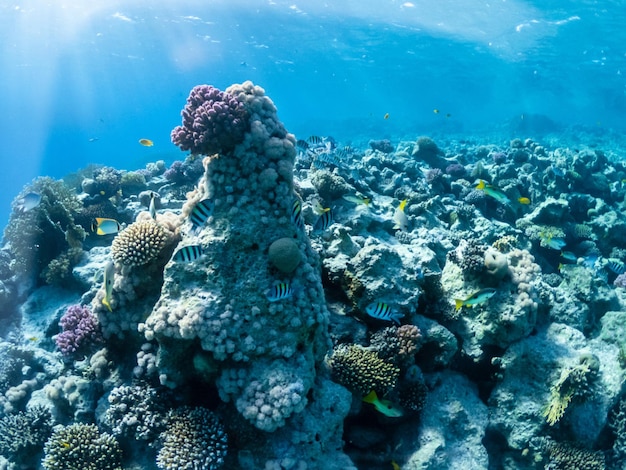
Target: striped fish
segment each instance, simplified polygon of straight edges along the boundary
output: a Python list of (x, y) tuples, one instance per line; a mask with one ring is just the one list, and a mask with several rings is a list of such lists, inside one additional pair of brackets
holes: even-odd
[(189, 217), (192, 223), (194, 228), (198, 228), (204, 225), (209, 217), (213, 214), (214, 204), (210, 199), (204, 199), (197, 203), (192, 210)]
[(302, 216), (302, 205), (299, 199), (295, 199), (292, 205), (291, 214), (291, 220), (294, 225), (299, 228), (303, 228), (304, 224)]
[(278, 283), (271, 288), (266, 292), (266, 296), (270, 302), (274, 302), (291, 297), (293, 293), (291, 286), (287, 283)]
[(621, 261), (622, 260), (616, 259), (609, 259), (607, 265), (606, 265), (609, 270), (616, 274), (620, 275), (625, 273), (626, 271), (626, 264)]
[(176, 251), (173, 256), (172, 260), (179, 262), (188, 262), (193, 261), (199, 258), (203, 253), (203, 248), (199, 245), (189, 245), (181, 248)]
[(309, 148), (309, 144), (305, 141), (300, 139), (301, 140), (297, 140), (296, 144), (296, 148), (297, 147), (303, 150), (307, 150)]
[(387, 303), (381, 302), (376, 302), (367, 306), (365, 310), (368, 315), (374, 318), (387, 321), (392, 321), (399, 325), (400, 325), (400, 319), (405, 315), (395, 312)]
[(332, 225), (333, 221), (332, 210), (329, 210), (320, 215), (320, 216), (317, 220), (313, 228), (316, 231), (323, 231)]
[(322, 144), (324, 140), (322, 137), (314, 135), (311, 135), (307, 140), (307, 141), (309, 144), (318, 145)]

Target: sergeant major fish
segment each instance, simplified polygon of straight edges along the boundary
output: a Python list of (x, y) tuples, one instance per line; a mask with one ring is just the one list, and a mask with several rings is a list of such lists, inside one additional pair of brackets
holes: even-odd
[(202, 227), (213, 213), (214, 207), (214, 203), (209, 199), (203, 199), (196, 204), (192, 210), (189, 216), (190, 219), (195, 230), (196, 228)]
[(383, 302), (374, 302), (366, 307), (365, 312), (370, 316), (377, 319), (388, 321), (392, 321), (399, 325), (400, 325), (400, 320), (404, 315), (393, 310), (387, 303)]
[(322, 214), (320, 216), (317, 220), (313, 228), (316, 231), (323, 231), (332, 225), (333, 221), (333, 215), (330, 209)]
[(188, 262), (193, 261), (201, 257), (203, 253), (202, 246), (198, 245), (189, 245), (181, 248), (177, 250), (174, 254), (172, 258), (174, 261), (183, 262)]
[(289, 283), (277, 283), (271, 288), (266, 291), (266, 296), (270, 302), (274, 302), (285, 299), (291, 297), (293, 293), (293, 289), (291, 287)]
[(302, 204), (299, 199), (296, 198), (292, 203), (291, 214), (291, 220), (294, 225), (298, 228), (303, 228), (304, 224), (302, 216)]

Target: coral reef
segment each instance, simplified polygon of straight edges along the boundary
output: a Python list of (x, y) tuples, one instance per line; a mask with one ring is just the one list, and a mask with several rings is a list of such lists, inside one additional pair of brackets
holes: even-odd
[(203, 408), (184, 408), (171, 411), (168, 415), (166, 427), (161, 436), (163, 442), (157, 456), (157, 465), (159, 469), (174, 470), (188, 469), (209, 470), (216, 470), (223, 468), (228, 446), (227, 436), (222, 425), (210, 410)]
[(182, 126), (177, 126), (171, 133), (172, 142), (183, 150), (189, 150), (193, 153), (209, 155), (216, 153), (225, 153), (231, 150), (242, 141), (249, 126), (248, 118), (250, 111), (235, 93), (224, 92), (209, 85), (199, 85), (192, 89), (187, 99), (187, 103), (182, 112), (183, 122)]
[(158, 257), (165, 246), (172, 243), (173, 238), (173, 234), (167, 230), (164, 226), (151, 220), (135, 222), (122, 231), (114, 238), (111, 249), (111, 254), (114, 261), (126, 266), (140, 266), (149, 263)]
[(92, 470), (122, 470), (121, 458), (122, 456), (117, 439), (105, 433), (100, 433), (95, 425), (78, 423), (55, 430), (45, 444), (44, 450), (45, 454), (42, 464), (45, 470), (83, 470), (86, 464)]
[(35, 407), (25, 412), (20, 412), (3, 416), (0, 420), (0, 454), (6, 457), (12, 462), (22, 467), (30, 466), (34, 466), (33, 459), (38, 457), (43, 449), (44, 444), (52, 432), (52, 422), (50, 413), (48, 409), (41, 407)]
[(90, 348), (102, 342), (103, 340), (100, 330), (100, 326), (97, 318), (88, 307), (77, 305), (69, 306), (59, 322), (62, 330), (55, 338), (56, 345), (63, 355), (68, 356), (77, 356), (88, 352)]

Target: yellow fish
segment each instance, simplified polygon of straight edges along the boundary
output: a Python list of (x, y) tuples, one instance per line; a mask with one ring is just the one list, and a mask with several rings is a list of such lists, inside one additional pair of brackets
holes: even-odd
[(104, 274), (104, 281), (103, 286), (105, 291), (105, 295), (102, 300), (102, 304), (106, 306), (109, 311), (112, 312), (112, 309), (110, 304), (112, 292), (115, 273), (115, 269), (113, 261), (109, 261), (105, 267)]
[(532, 202), (531, 201), (528, 197), (520, 197), (519, 199), (518, 197), (518, 202), (523, 205), (528, 205)]
[(376, 410), (388, 417), (400, 417), (403, 415), (403, 411), (392, 403), (391, 401), (384, 399), (379, 399), (376, 393), (373, 389), (369, 394), (362, 398), (364, 402), (372, 404)]
[(491, 288), (486, 288), (478, 291), (473, 294), (465, 299), (455, 299), (455, 309), (459, 310), (463, 307), (469, 307), (482, 304), (495, 295), (497, 289)]
[(108, 235), (117, 233), (121, 228), (121, 226), (117, 220), (108, 218), (96, 218), (94, 223), (92, 223), (91, 228), (92, 231), (97, 233), (97, 235)]
[(385, 120), (389, 118), (389, 113), (386, 113), (384, 116), (384, 118)]
[(394, 461), (396, 460), (392, 460), (391, 463), (392, 469), (395, 470), (401, 470), (401, 467)]
[(321, 215), (325, 213), (326, 212), (330, 211), (330, 208), (324, 208), (320, 201), (318, 199), (314, 199), (312, 202), (312, 206), (313, 212), (317, 215)]
[(142, 146), (151, 147), (154, 145), (153, 141), (149, 139), (143, 138), (138, 141)]
[(439, 114), (440, 110), (439, 112), (439, 109), (433, 109), (433, 113), (435, 114)]

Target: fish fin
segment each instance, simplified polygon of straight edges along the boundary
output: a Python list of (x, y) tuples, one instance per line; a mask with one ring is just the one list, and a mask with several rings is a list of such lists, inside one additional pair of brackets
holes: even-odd
[(408, 200), (409, 199), (403, 199), (400, 203), (399, 207), (398, 207), (400, 211), (404, 212), (404, 210), (407, 204)]
[(481, 179), (475, 189), (485, 189), (485, 181)]
[(371, 392), (362, 398), (362, 401), (368, 403), (373, 403), (378, 400), (378, 398), (375, 391), (373, 389)]
[(463, 305), (464, 301), (460, 299), (455, 299), (455, 310), (460, 310)]
[(102, 304), (105, 305), (110, 312), (112, 312), (112, 309), (109, 302), (108, 302), (106, 298), (103, 298), (102, 300)]

